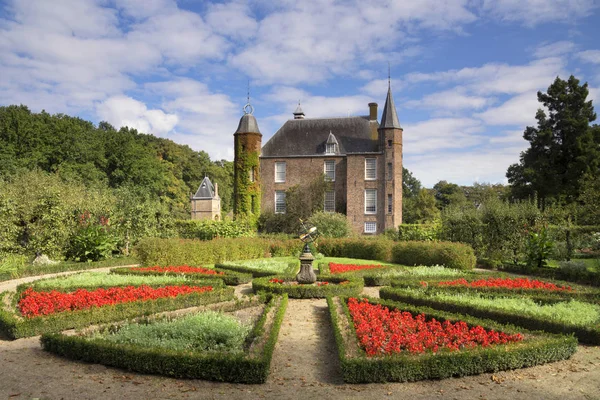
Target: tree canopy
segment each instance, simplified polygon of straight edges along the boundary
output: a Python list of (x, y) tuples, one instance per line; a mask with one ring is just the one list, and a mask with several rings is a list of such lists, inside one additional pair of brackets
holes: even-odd
[(526, 198), (536, 196), (542, 208), (551, 200), (570, 203), (576, 200), (582, 192), (584, 178), (591, 179), (600, 176), (600, 126), (591, 124), (596, 118), (591, 99), (587, 101), (588, 93), (588, 83), (581, 85), (573, 75), (566, 81), (558, 77), (549, 87), (546, 93), (538, 92), (538, 101), (545, 107), (536, 113), (537, 127), (527, 126), (522, 137), (530, 143), (530, 147), (520, 154), (520, 162), (509, 167), (506, 175), (510, 183), (513, 198)]

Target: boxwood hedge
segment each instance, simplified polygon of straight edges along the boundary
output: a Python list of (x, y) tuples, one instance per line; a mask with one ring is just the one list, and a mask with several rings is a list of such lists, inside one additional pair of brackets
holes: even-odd
[(214, 352), (202, 352), (178, 351), (119, 344), (112, 343), (101, 339), (89, 339), (84, 336), (69, 336), (62, 334), (45, 334), (41, 337), (42, 349), (72, 359), (112, 366), (138, 372), (165, 375), (181, 378), (190, 378), (243, 383), (264, 383), (267, 378), (274, 349), (287, 305), (287, 296), (278, 296), (270, 299), (261, 317), (250, 335), (251, 339), (246, 352), (233, 354)]
[(164, 272), (144, 271), (136, 270), (131, 267), (120, 267), (111, 269), (111, 273), (126, 275), (156, 275), (179, 276), (184, 276), (188, 278), (204, 280), (207, 279), (215, 279), (222, 280), (223, 284), (234, 286), (250, 282), (252, 278), (252, 274), (239, 272), (217, 268), (212, 268), (216, 271), (225, 273), (222, 275), (209, 275), (198, 273), (185, 273), (185, 274), (174, 272)]
[(485, 328), (508, 333), (523, 333), (526, 339), (518, 343), (463, 350), (452, 352), (447, 351), (419, 354), (402, 353), (388, 356), (370, 357), (359, 346), (351, 317), (346, 303), (348, 298), (329, 298), (327, 298), (344, 381), (349, 383), (396, 382), (455, 377), (527, 367), (569, 358), (576, 351), (577, 341), (573, 336), (553, 335), (537, 332), (529, 332), (513, 326), (500, 324), (494, 321), (478, 319), (467, 315), (455, 314), (407, 304), (369, 298), (370, 302), (416, 314), (424, 313), (428, 317), (442, 322), (446, 320), (455, 321), (463, 321), (470, 325), (480, 325)]
[(321, 286), (309, 284), (283, 284), (269, 281), (273, 279), (281, 279), (285, 282), (296, 282), (294, 276), (286, 276), (257, 278), (252, 281), (252, 285), (254, 293), (264, 292), (278, 294), (286, 294), (291, 298), (324, 298), (328, 296), (357, 296), (363, 291), (363, 281), (359, 278), (351, 278), (332, 276), (326, 276), (320, 275), (316, 282), (326, 282), (330, 283)]

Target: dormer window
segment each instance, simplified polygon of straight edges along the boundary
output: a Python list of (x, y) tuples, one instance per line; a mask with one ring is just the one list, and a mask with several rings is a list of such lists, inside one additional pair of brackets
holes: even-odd
[(337, 152), (337, 147), (336, 143), (327, 143), (326, 146), (326, 154), (336, 154)]

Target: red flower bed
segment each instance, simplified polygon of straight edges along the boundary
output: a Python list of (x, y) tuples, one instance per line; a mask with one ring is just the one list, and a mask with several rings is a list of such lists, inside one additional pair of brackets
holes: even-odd
[(380, 265), (366, 265), (368, 264), (363, 265), (345, 264), (329, 263), (330, 273), (334, 274), (347, 272), (361, 270), (370, 269), (383, 268), (386, 266)]
[(158, 266), (146, 267), (133, 267), (129, 269), (136, 271), (149, 272), (159, 272), (163, 273), (167, 272), (180, 273), (184, 274), (189, 273), (211, 275), (224, 275), (224, 272), (221, 272), (206, 268), (200, 267), (194, 267), (186, 265), (180, 266), (172, 266), (162, 267)]
[(365, 299), (361, 301), (351, 297), (348, 301), (348, 305), (354, 324), (359, 342), (369, 356), (382, 355), (388, 355), (405, 351), (412, 353), (422, 353), (426, 351), (436, 352), (440, 349), (445, 348), (452, 350), (481, 346), (485, 347), (495, 344), (502, 344), (521, 341), (523, 338), (521, 334), (510, 335), (502, 332), (488, 331), (480, 326), (470, 327), (463, 321), (453, 323), (448, 321), (441, 323), (433, 319), (427, 322), (424, 313), (415, 317), (410, 313), (397, 310), (391, 310), (380, 305), (371, 304)]
[(71, 293), (63, 293), (55, 290), (48, 292), (37, 292), (30, 288), (23, 292), (18, 307), (22, 315), (29, 318), (43, 315), (47, 315), (64, 311), (72, 311), (117, 304), (171, 297), (176, 297), (184, 294), (208, 292), (213, 290), (212, 286), (198, 287), (192, 287), (185, 285), (154, 288), (143, 285), (139, 287), (116, 287), (107, 289), (101, 288), (91, 291), (80, 289)]
[(274, 278), (269, 280), (270, 283), (274, 283), (283, 284), (284, 282), (284, 280), (282, 279)]
[(494, 278), (482, 279), (470, 282), (462, 278), (451, 281), (445, 281), (437, 283), (437, 286), (451, 286), (480, 287), (494, 287), (514, 289), (540, 289), (552, 291), (570, 291), (572, 290), (570, 286), (558, 286), (552, 283), (549, 283), (537, 280), (531, 280), (527, 278)]

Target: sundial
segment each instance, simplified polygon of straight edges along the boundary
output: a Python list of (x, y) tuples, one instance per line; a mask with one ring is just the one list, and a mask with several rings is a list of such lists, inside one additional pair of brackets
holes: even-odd
[(316, 276), (313, 270), (312, 264), (314, 257), (310, 250), (309, 244), (315, 241), (319, 237), (319, 232), (315, 226), (309, 225), (300, 220), (301, 227), (299, 233), (299, 237), (302, 242), (305, 243), (300, 259), (301, 265), (300, 271), (296, 277), (297, 282), (301, 284), (311, 284), (316, 282)]

